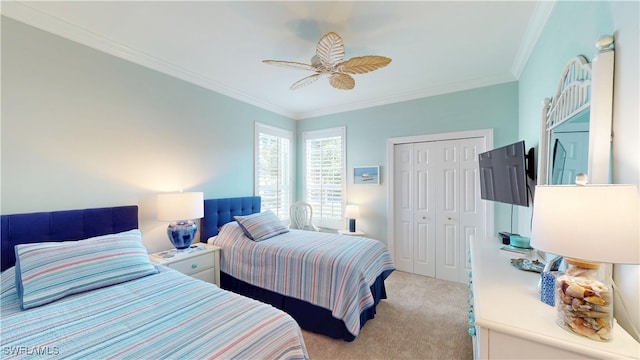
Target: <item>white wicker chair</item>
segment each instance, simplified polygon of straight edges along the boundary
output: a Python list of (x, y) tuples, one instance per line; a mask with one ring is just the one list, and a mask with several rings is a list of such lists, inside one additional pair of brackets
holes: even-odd
[(313, 212), (312, 208), (310, 204), (303, 201), (299, 201), (291, 205), (290, 210), (290, 223), (289, 228), (293, 229), (297, 229), (313, 231), (319, 231), (319, 228), (312, 224), (312, 218)]

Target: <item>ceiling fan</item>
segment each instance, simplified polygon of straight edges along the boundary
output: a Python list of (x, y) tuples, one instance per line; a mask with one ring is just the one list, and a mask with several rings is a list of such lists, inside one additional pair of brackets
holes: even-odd
[(343, 40), (336, 32), (329, 32), (322, 37), (318, 43), (316, 49), (316, 55), (311, 58), (311, 64), (288, 61), (272, 60), (263, 60), (263, 63), (279, 66), (311, 71), (315, 73), (294, 83), (290, 88), (292, 90), (298, 89), (314, 82), (324, 75), (329, 77), (330, 84), (335, 88), (345, 90), (349, 90), (355, 88), (355, 81), (350, 74), (362, 74), (382, 68), (390, 63), (392, 59), (382, 56), (371, 55), (358, 57), (354, 57), (348, 60), (344, 60), (345, 52)]

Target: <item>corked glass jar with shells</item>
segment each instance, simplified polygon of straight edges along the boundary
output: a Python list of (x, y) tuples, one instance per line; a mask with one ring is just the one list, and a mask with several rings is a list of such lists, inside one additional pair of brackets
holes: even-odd
[(566, 257), (567, 268), (566, 273), (556, 278), (556, 292), (557, 324), (569, 331), (598, 341), (608, 341), (612, 340), (613, 312), (613, 296), (611, 284), (604, 275), (604, 269), (601, 263), (581, 260)]

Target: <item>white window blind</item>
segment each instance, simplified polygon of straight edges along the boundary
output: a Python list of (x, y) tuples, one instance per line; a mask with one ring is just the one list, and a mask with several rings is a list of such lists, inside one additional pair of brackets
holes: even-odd
[(303, 133), (305, 167), (304, 171), (305, 177), (305, 201), (311, 204), (313, 208), (313, 220), (316, 225), (331, 228), (341, 228), (343, 223), (342, 214), (344, 205), (345, 183), (346, 176), (345, 167), (345, 128), (341, 127)]
[(261, 197), (261, 206), (262, 210), (270, 210), (276, 214), (280, 219), (286, 220), (289, 216), (289, 209), (292, 197), (292, 165), (293, 161), (292, 156), (292, 132), (282, 129), (258, 123), (256, 123), (255, 128), (256, 135), (255, 154), (255, 194)]

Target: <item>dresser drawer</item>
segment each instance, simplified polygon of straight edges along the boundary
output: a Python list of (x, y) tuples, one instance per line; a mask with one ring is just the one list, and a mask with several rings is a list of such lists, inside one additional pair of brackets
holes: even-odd
[(210, 269), (214, 269), (214, 257), (212, 253), (209, 252), (204, 254), (177, 261), (167, 264), (167, 266), (180, 272), (189, 275), (201, 272)]

